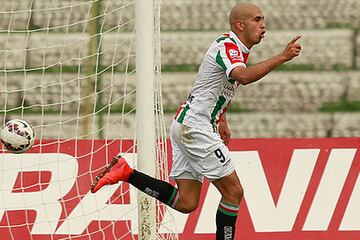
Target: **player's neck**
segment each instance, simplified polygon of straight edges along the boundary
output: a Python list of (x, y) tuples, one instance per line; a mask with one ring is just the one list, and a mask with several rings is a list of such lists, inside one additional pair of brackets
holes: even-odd
[(240, 42), (244, 45), (250, 50), (251, 48), (254, 44), (253, 44), (249, 41), (247, 39), (242, 32), (236, 31), (235, 31), (232, 29), (231, 31), (236, 35)]
[(254, 44), (249, 41), (243, 34), (237, 34), (238, 37), (241, 42), (249, 49), (251, 49)]

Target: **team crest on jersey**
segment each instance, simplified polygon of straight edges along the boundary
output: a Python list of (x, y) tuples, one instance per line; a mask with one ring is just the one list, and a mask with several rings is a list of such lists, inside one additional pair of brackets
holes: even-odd
[(243, 60), (240, 52), (237, 45), (233, 43), (226, 42), (225, 44), (225, 48), (226, 52), (228, 58), (232, 64), (239, 62), (243, 62)]
[(229, 49), (229, 54), (231, 58), (236, 58), (240, 59), (240, 55), (238, 50), (233, 49)]

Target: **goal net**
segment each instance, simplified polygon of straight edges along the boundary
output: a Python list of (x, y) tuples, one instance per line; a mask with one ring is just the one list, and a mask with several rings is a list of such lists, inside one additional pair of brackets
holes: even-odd
[[(137, 111), (136, 104), (136, 58), (137, 54), (135, 45), (135, 0), (16, 0), (10, 1), (0, 0), (2, 6), (0, 12), (0, 108), (1, 125), (10, 119), (19, 118), (28, 121), (33, 127), (36, 133), (36, 143), (30, 151), (24, 154), (10, 154), (0, 144), (0, 229), (1, 239), (132, 239), (143, 239), (152, 229), (146, 229), (137, 221), (142, 215), (143, 203), (137, 201), (137, 190), (125, 183), (121, 183), (107, 187), (94, 194), (89, 193), (90, 184), (98, 173), (120, 152), (132, 166), (137, 167), (137, 149), (135, 115)], [(160, 0), (154, 0), (154, 69), (156, 69), (153, 87), (155, 120), (153, 125), (155, 130), (156, 177), (167, 181), (168, 173), (166, 135), (161, 98), (160, 53)], [(156, 239), (177, 239), (174, 222), (166, 206), (156, 201), (156, 215), (153, 219)]]

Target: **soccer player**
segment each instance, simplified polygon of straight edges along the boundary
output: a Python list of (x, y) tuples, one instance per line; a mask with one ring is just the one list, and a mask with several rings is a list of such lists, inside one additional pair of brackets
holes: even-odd
[(252, 47), (264, 38), (265, 30), (264, 16), (260, 8), (250, 3), (239, 3), (232, 8), (229, 16), (230, 32), (219, 36), (210, 46), (203, 59), (197, 75), (195, 83), (186, 101), (179, 109), (171, 125), (170, 136), (172, 147), (173, 162), (170, 176), (176, 181), (177, 187), (173, 186), (167, 182), (156, 179), (129, 167), (125, 160), (118, 155), (111, 163), (96, 179), (91, 187), (91, 191), (95, 192), (105, 185), (114, 184), (120, 181), (126, 181), (137, 188), (180, 212), (189, 213), (195, 210), (198, 205), (204, 176), (210, 180), (222, 195), (216, 215), (216, 239), (234, 239), (236, 221), (240, 202), (243, 196), (243, 190), (229, 154), (228, 144), (230, 136), (230, 131), (228, 127), (225, 112), (239, 85), (247, 85), (260, 79), (277, 67), (299, 55), (301, 47), (297, 42), (299, 35), (290, 41), (281, 53), (253, 66), (246, 66), (249, 54)]

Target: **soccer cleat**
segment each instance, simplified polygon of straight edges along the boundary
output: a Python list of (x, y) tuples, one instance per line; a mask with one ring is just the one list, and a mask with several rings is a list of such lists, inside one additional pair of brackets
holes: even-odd
[(119, 156), (115, 156), (107, 168), (96, 177), (95, 182), (91, 184), (91, 192), (94, 193), (98, 191), (101, 188), (106, 185), (110, 185), (118, 183), (120, 181), (127, 181), (130, 175), (132, 174), (133, 170), (128, 164), (125, 159), (118, 155)]

